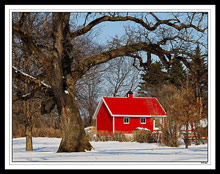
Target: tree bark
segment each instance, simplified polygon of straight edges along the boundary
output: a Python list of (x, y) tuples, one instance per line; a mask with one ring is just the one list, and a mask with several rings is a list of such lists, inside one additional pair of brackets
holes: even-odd
[(75, 83), (71, 76), (69, 74), (67, 77), (68, 90), (67, 88), (65, 92), (62, 91), (62, 87), (59, 88), (55, 90), (56, 102), (57, 102), (58, 110), (60, 116), (61, 122), (62, 135), (62, 139), (59, 148), (57, 152), (84, 152), (85, 150), (89, 150), (93, 149), (87, 138), (83, 126), (80, 114), (78, 108), (78, 106), (75, 100), (75, 96), (73, 91), (75, 91), (74, 87)]
[(53, 69), (54, 74), (53, 75), (52, 82), (52, 86), (54, 90), (55, 100), (57, 104), (58, 111), (60, 116), (62, 133), (62, 139), (59, 148), (57, 152), (83, 152), (86, 150), (91, 150), (92, 146), (91, 145), (87, 139), (85, 132), (83, 128), (81, 117), (75, 100), (74, 89), (75, 91), (74, 86), (75, 82), (70, 75), (68, 75), (67, 82), (71, 79), (66, 90), (63, 89), (63, 78), (60, 64), (56, 64), (59, 62), (59, 59), (54, 58)]
[(189, 144), (188, 131), (188, 121), (185, 126), (186, 126), (186, 130), (185, 143), (185, 148), (187, 149)]
[(59, 148), (57, 152), (84, 152), (85, 150), (89, 150), (93, 149), (87, 138), (85, 132), (83, 128), (81, 117), (76, 102), (75, 102), (73, 93), (70, 91), (67, 92), (70, 94), (66, 94), (64, 98), (65, 98), (65, 103), (62, 108), (61, 113), (61, 121), (62, 135), (62, 139)]
[[(32, 138), (32, 118), (30, 113), (29, 102), (27, 99), (25, 102), (24, 100), (24, 109), (26, 118), (25, 121), (25, 128), (26, 144), (26, 151), (33, 151)], [(27, 84), (25, 84), (25, 88), (27, 88)]]
[[(186, 130), (185, 143), (185, 148), (188, 149), (188, 146), (191, 144), (189, 138), (189, 115), (187, 115), (187, 118), (185, 126), (186, 126)], [(191, 136), (192, 138), (192, 135)]]
[(82, 152), (86, 150), (91, 150), (92, 147), (87, 138), (85, 132), (83, 128), (81, 117), (76, 103), (74, 94), (75, 90), (75, 85), (78, 77), (71, 77), (71, 72), (67, 71), (70, 65), (64, 67), (64, 59), (69, 60), (68, 52), (70, 51), (69, 44), (70, 40), (68, 39), (69, 27), (69, 13), (53, 13), (53, 52), (52, 65), (53, 73), (51, 76), (52, 87), (54, 91), (55, 99), (57, 104), (58, 110), (60, 116), (62, 133), (62, 139), (59, 148), (57, 152)]

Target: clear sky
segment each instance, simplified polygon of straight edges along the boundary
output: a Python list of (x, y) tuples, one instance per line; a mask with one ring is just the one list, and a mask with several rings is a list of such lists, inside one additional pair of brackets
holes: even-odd
[(111, 38), (117, 35), (120, 37), (121, 36), (125, 34), (125, 30), (124, 28), (125, 22), (105, 22), (100, 24), (96, 27), (94, 27), (94, 30), (99, 29), (101, 29), (98, 32), (97, 41), (98, 39), (99, 43), (105, 44), (107, 40), (108, 41), (112, 39)]

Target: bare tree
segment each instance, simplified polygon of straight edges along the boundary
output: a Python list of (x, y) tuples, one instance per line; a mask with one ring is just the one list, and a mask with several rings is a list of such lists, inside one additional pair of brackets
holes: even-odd
[(108, 68), (106, 70), (104, 77), (106, 80), (105, 86), (108, 86), (106, 94), (108, 95), (106, 96), (114, 96), (112, 97), (120, 96), (124, 96), (129, 90), (134, 91), (138, 86), (139, 72), (133, 65), (133, 60), (130, 59), (125, 57), (119, 57), (119, 58), (112, 60), (107, 63)]
[(190, 144), (189, 131), (189, 127), (191, 127), (191, 131), (193, 128), (190, 126), (194, 123), (199, 121), (197, 116), (199, 112), (199, 106), (196, 101), (192, 88), (178, 88), (175, 86), (170, 84), (162, 87), (160, 91), (159, 90), (157, 94), (160, 102), (163, 106), (165, 109), (167, 113), (167, 118), (165, 121), (164, 125), (161, 125), (162, 131), (162, 143), (169, 146), (173, 146), (175, 147), (179, 145), (178, 139), (183, 135), (184, 135), (183, 139), (185, 140), (185, 146), (187, 149)]
[[(23, 81), (28, 80), (34, 89), (40, 91), (45, 95), (51, 97), (51, 106), (47, 108), (51, 111), (56, 104), (60, 116), (62, 132), (62, 139), (59, 147), (58, 152), (70, 152), (91, 150), (91, 145), (88, 140), (84, 131), (81, 117), (76, 99), (76, 85), (78, 80), (89, 70), (93, 67), (118, 57), (125, 56), (129, 56), (139, 61), (141, 68), (145, 68), (151, 63), (151, 54), (157, 55), (166, 68), (176, 59), (181, 60), (187, 67), (192, 68), (188, 61), (192, 55), (190, 50), (186, 51), (181, 48), (188, 43), (194, 44), (195, 40), (199, 43), (199, 38), (193, 39), (188, 39), (188, 33), (190, 29), (195, 33), (204, 33), (208, 30), (204, 21), (207, 15), (204, 13), (190, 13), (182, 20), (180, 17), (173, 15), (168, 19), (162, 19), (154, 13), (141, 14), (141, 16), (124, 13), (90, 13), (85, 14), (85, 24), (76, 29), (71, 25), (70, 18), (70, 13), (52, 12), (54, 13), (24, 13), (15, 13), (13, 17), (12, 30), (17, 39), (27, 48), (36, 64), (41, 68), (44, 74), (42, 78), (35, 76), (26, 75), (13, 66), (14, 77)], [(137, 40), (123, 44), (114, 48), (101, 51), (95, 54), (89, 54), (85, 57), (77, 56), (73, 58), (74, 46), (77, 38), (89, 32), (97, 25), (107, 21), (111, 22), (124, 21), (131, 21), (141, 26), (144, 30), (146, 35), (144, 35), (145, 40)], [(141, 51), (147, 52), (147, 62), (144, 61), (138, 53)], [(35, 92), (33, 89), (27, 97), (33, 96)], [(163, 33), (155, 38), (154, 33)], [(149, 23), (149, 15), (152, 20)]]
[(76, 86), (77, 90), (76, 96), (80, 111), (81, 115), (84, 119), (84, 125), (85, 127), (90, 126), (94, 124), (93, 119), (93, 115), (98, 104), (98, 99), (102, 94), (103, 83), (104, 77), (103, 79), (104, 74), (103, 69), (100, 65), (96, 66), (95, 66), (92, 68), (79, 80), (78, 81)]

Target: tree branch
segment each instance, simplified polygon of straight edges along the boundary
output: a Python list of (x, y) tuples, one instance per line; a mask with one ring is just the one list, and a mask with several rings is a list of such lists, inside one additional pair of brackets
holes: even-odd
[[(149, 44), (144, 42), (140, 42), (138, 43), (132, 44), (120, 47), (109, 51), (103, 52), (99, 54), (91, 56), (86, 59), (82, 60), (79, 63), (72, 72), (74, 73), (78, 73), (78, 76), (81, 76), (92, 67), (99, 64), (104, 63), (114, 58), (122, 56), (129, 56), (134, 58), (135, 59), (139, 59), (140, 65), (140, 66), (145, 68), (150, 65), (151, 61), (151, 54), (157, 55), (160, 59), (166, 68), (169, 68), (170, 64), (172, 63), (171, 54), (178, 55), (176, 54), (182, 55), (180, 54), (185, 55), (189, 57), (193, 56), (192, 55), (188, 53), (183, 51), (173, 50), (169, 51), (162, 49), (159, 45), (155, 44)], [(148, 61), (144, 64), (140, 56), (135, 56), (135, 54), (131, 54), (139, 51), (144, 51), (148, 52)], [(182, 56), (174, 56), (173, 60), (174, 59), (178, 59), (182, 61), (186, 66), (190, 66), (186, 59)], [(169, 60), (166, 59), (168, 58)]]
[[(196, 26), (191, 23), (189, 24), (180, 23), (178, 19), (173, 19), (161, 20), (157, 18), (155, 14), (151, 13), (150, 14), (158, 21), (152, 26), (151, 26), (146, 23), (141, 19), (135, 18), (137, 17), (125, 16), (105, 16), (98, 18), (94, 20), (84, 27), (83, 28), (71, 33), (71, 37), (72, 39), (76, 37), (84, 34), (89, 31), (95, 26), (103, 22), (108, 21), (113, 21), (111, 22), (118, 21), (132, 21), (141, 25), (145, 28), (150, 31), (153, 31), (157, 29), (157, 27), (163, 24), (167, 25), (176, 29), (179, 31), (185, 28), (193, 28), (198, 31), (200, 32), (204, 32), (208, 27), (207, 27), (203, 29), (199, 28), (199, 26)], [(174, 21), (179, 22), (179, 26), (171, 22)]]
[(122, 56), (128, 56), (132, 53), (139, 51), (146, 50), (146, 51), (150, 49), (149, 45), (147, 43), (141, 42), (140, 43), (136, 43), (131, 45), (122, 46), (118, 48), (114, 49), (110, 51), (108, 51), (92, 56), (85, 60), (81, 60), (83, 61), (79, 64), (81, 70), (83, 71), (87, 71), (88, 70), (93, 66), (103, 63), (104, 63), (114, 58)]
[(20, 27), (20, 25), (24, 22), (22, 22), (18, 25), (14, 23), (13, 22), (12, 30), (15, 35), (20, 39), (21, 39), (24, 44), (32, 51), (32, 55), (33, 54), (37, 57), (43, 60), (47, 59), (46, 58), (46, 55), (43, 54), (38, 47), (34, 42), (32, 37), (29, 34), (29, 33), (23, 31)]
[[(17, 68), (13, 66), (12, 67), (13, 78), (15, 78), (21, 80), (22, 82), (31, 84), (33, 88), (33, 91), (38, 90), (46, 95), (51, 97), (55, 95), (54, 94), (52, 87), (48, 85), (34, 77), (27, 74), (23, 72)], [(32, 92), (28, 95), (22, 96), (21, 94), (20, 98), (22, 98), (24, 100), (28, 99), (34, 96), (34, 93)]]

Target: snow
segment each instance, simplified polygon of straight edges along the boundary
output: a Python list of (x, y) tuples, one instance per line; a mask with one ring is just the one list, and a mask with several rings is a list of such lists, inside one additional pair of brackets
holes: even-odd
[[(26, 76), (32, 79), (37, 80), (36, 78), (26, 73), (25, 73), (17, 68), (17, 67), (12, 66), (12, 67), (15, 71), (17, 73), (18, 72), (24, 75), (25, 76)], [(52, 88), (50, 87), (52, 86), (48, 85), (42, 81), (39, 82), (48, 88)]]
[(29, 93), (22, 95), (22, 97), (26, 97), (32, 93), (30, 91)]
[(97, 161), (95, 162), (111, 161), (115, 162), (119, 161), (138, 161), (171, 162), (183, 162), (187, 161), (200, 162), (207, 162), (208, 158), (208, 151), (207, 144), (198, 146), (194, 145), (190, 146), (186, 150), (183, 144), (179, 147), (169, 147), (160, 145), (156, 143), (148, 143), (126, 142), (118, 142), (114, 141), (102, 142), (91, 142), (93, 149), (92, 151), (82, 152), (60, 153), (56, 153), (60, 143), (61, 139), (60, 138), (56, 138), (34, 137), (33, 140), (33, 151), (25, 151), (25, 138), (13, 138), (13, 151), (12, 155), (13, 159), (12, 162), (33, 161), (65, 161), (72, 162), (79, 161), (90, 162)]
[(66, 89), (65, 92), (64, 90), (65, 94), (69, 94), (69, 93)]
[(149, 129), (141, 127), (137, 127), (136, 130), (142, 130), (151, 131)]

